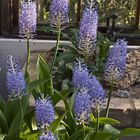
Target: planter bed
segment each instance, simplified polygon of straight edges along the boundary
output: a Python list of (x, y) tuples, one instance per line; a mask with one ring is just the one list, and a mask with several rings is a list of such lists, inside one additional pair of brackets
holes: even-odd
[[(126, 127), (135, 127), (140, 128), (140, 99), (136, 99), (120, 98), (112, 98), (111, 102), (110, 117), (112, 117), (122, 122), (122, 125), (117, 126), (120, 128), (120, 129)], [(2, 95), (6, 98), (6, 93), (5, 88), (6, 90), (5, 81), (5, 63), (6, 55), (9, 55), (7, 54), (12, 53), (20, 58), (22, 66), (24, 65), (26, 58), (26, 47), (25, 41), (16, 39), (5, 39), (1, 38), (0, 41), (0, 64), (1, 68), (0, 77), (1, 88), (0, 93)], [(43, 55), (45, 54), (47, 50), (55, 46), (56, 41), (46, 40), (32, 40), (30, 44), (31, 50), (31, 59), (30, 72), (32, 75), (33, 80), (35, 75), (34, 68), (35, 70), (35, 64), (37, 56), (41, 53)], [(140, 46), (128, 46), (129, 53), (130, 52), (133, 50), (139, 50), (140, 48)], [(62, 44), (72, 44), (68, 41), (61, 41)], [(59, 102), (58, 107), (63, 107), (63, 104)], [(31, 98), (31, 105), (33, 105), (34, 104)], [(140, 138), (136, 139), (133, 138), (133, 140), (139, 140)], [(130, 138), (126, 140), (131, 140), (131, 138)]]

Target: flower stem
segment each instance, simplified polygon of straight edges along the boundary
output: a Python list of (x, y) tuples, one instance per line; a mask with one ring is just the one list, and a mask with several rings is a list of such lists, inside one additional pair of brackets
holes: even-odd
[(56, 58), (58, 51), (59, 44), (61, 32), (60, 25), (59, 23), (58, 29), (57, 40), (55, 49), (55, 53), (51, 64), (50, 71), (51, 73), (53, 68), (53, 67), (55, 63)]
[(108, 100), (106, 110), (106, 115), (105, 113), (106, 118), (108, 118), (109, 112), (109, 107), (111, 99), (111, 97), (113, 89), (113, 83), (111, 83), (110, 88), (108, 95)]
[(98, 132), (99, 128), (99, 122), (100, 112), (98, 108), (97, 111), (97, 119), (96, 130), (96, 134)]
[(21, 101), (21, 97), (19, 97), (19, 101), (20, 109), (20, 131), (22, 128), (22, 124), (23, 114), (23, 110)]
[(85, 136), (85, 123), (86, 122), (82, 121), (83, 129), (83, 140)]

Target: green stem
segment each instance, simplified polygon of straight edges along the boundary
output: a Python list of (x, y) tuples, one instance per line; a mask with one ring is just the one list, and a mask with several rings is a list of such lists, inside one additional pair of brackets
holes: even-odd
[(100, 112), (98, 107), (97, 110), (97, 119), (96, 130), (96, 134), (98, 132), (99, 128), (99, 122)]
[(21, 100), (20, 96), (19, 98), (19, 102), (20, 108), (20, 131), (22, 128), (22, 124), (23, 114), (23, 110)]
[(106, 110), (106, 115), (105, 113), (106, 118), (108, 118), (109, 112), (109, 107), (111, 99), (111, 97), (113, 89), (113, 83), (111, 83), (110, 88), (108, 95), (108, 100)]
[(83, 129), (83, 140), (85, 136), (85, 125), (84, 121), (82, 121)]
[(29, 37), (27, 37), (27, 56), (26, 61), (25, 74), (25, 78), (27, 78), (28, 72), (28, 66), (30, 62), (30, 52), (29, 41)]
[(58, 51), (60, 38), (61, 33), (60, 24), (59, 25), (58, 29), (57, 40), (55, 49), (55, 53), (51, 64), (50, 71), (51, 73), (53, 68), (53, 67), (55, 63), (56, 58)]

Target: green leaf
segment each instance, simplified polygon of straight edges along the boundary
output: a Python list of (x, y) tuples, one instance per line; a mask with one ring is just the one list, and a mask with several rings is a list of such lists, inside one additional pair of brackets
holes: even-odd
[(70, 136), (68, 140), (79, 140), (80, 139), (82, 134), (83, 134), (84, 130), (82, 129), (81, 129), (77, 131)]
[(4, 116), (5, 116), (8, 123), (8, 126), (10, 126), (13, 120), (13, 119), (16, 115), (19, 109), (19, 104), (18, 100), (8, 100), (6, 104), (5, 103), (5, 108), (3, 114), (4, 112)]
[[(107, 132), (113, 135), (114, 138), (121, 133), (120, 132), (120, 131), (115, 128), (109, 124), (107, 124), (104, 126), (104, 130), (102, 131)], [(114, 140), (115, 139), (113, 139), (113, 140)]]
[(53, 93), (53, 89), (52, 91), (53, 88), (52, 83), (52, 79), (49, 66), (48, 65), (45, 61), (41, 56), (39, 56), (37, 62), (37, 67), (36, 65), (37, 73), (37, 79), (40, 80), (38, 79), (42, 79), (46, 78), (47, 80), (47, 81), (43, 83), (43, 84), (39, 86), (41, 93), (43, 93), (47, 95), (49, 93), (52, 97)]
[(74, 117), (70, 109), (68, 109), (67, 117), (64, 121), (68, 126), (69, 127), (65, 126), (69, 134), (70, 135), (74, 133), (76, 128), (76, 125)]
[(74, 92), (70, 99), (70, 105), (69, 105), (71, 112), (73, 109), (73, 107), (76, 94)]
[(63, 134), (59, 133), (58, 134), (59, 140), (66, 140), (67, 138), (66, 137), (66, 133), (61, 133)]
[(77, 57), (77, 54), (74, 54), (70, 52), (66, 52), (64, 53), (58, 57), (56, 62), (59, 63), (62, 59), (65, 63), (69, 63), (75, 61)]
[(66, 97), (71, 93), (73, 92), (73, 89), (62, 90), (61, 92), (57, 91), (59, 90), (53, 89), (54, 93), (51, 98), (51, 99), (53, 102), (55, 106), (59, 101), (63, 100), (65, 104), (66, 107), (67, 105), (67, 109), (69, 105), (68, 104), (66, 99), (64, 98)]
[(91, 111), (90, 116), (91, 120), (94, 121), (95, 119), (95, 118), (92, 112)]
[(113, 136), (109, 133), (105, 132), (98, 132), (96, 133), (92, 132), (88, 134), (88, 140), (111, 140), (109, 139)]
[(54, 134), (57, 129), (60, 123), (66, 114), (67, 113), (64, 114), (52, 122), (50, 126), (49, 125), (49, 130), (51, 130)]
[(24, 120), (25, 121), (27, 125), (31, 132), (32, 130), (32, 120), (34, 116), (34, 107), (30, 106), (29, 105), (25, 113)]
[(21, 135), (20, 138), (26, 140), (37, 140), (40, 133), (40, 131), (38, 130), (35, 130), (31, 131), (32, 132), (25, 134), (27, 135)]
[(30, 92), (34, 89), (48, 81), (50, 79), (40, 79), (35, 81), (34, 81), (28, 84), (27, 87), (27, 91)]
[(0, 134), (0, 140), (4, 140), (4, 139), (6, 135), (7, 134)]
[[(110, 118), (100, 117), (99, 120), (99, 124), (109, 124), (116, 125), (114, 124), (119, 124), (121, 123), (117, 120)], [(97, 119), (95, 119), (94, 121), (96, 124), (97, 120)]]
[(2, 110), (3, 111), (5, 107), (5, 102), (1, 96), (0, 94), (0, 110)]
[(140, 129), (132, 128), (128, 128), (124, 129), (120, 134), (119, 137), (128, 136), (140, 136)]
[[(20, 129), (22, 126), (22, 124), (24, 116), (28, 103), (28, 98), (29, 97), (26, 96), (22, 97), (21, 101), (22, 107), (22, 113), (24, 114), (21, 114), (21, 110), (19, 109), (16, 114), (14, 118), (13, 119), (8, 132), (8, 135), (6, 136), (7, 140), (15, 140), (19, 138), (19, 135)], [(18, 106), (19, 106), (19, 104), (15, 104)]]
[(76, 127), (75, 120), (72, 113), (71, 109), (67, 101), (62, 95), (57, 93), (57, 94), (63, 101), (65, 105), (65, 109), (67, 112), (67, 117), (65, 120), (64, 118), (64, 122), (68, 125), (66, 126), (65, 126), (69, 134), (72, 134), (74, 132)]
[[(72, 134), (75, 130), (76, 125), (75, 122), (74, 118), (68, 103), (66, 99), (65, 100), (65, 96), (64, 98), (62, 93), (61, 95), (57, 90), (54, 90), (54, 94), (56, 98), (57, 96), (57, 102), (59, 98), (59, 100), (63, 100), (63, 101), (65, 105), (65, 109), (67, 112), (67, 117), (68, 118), (64, 119), (64, 122), (68, 125), (66, 126), (65, 126), (69, 134)], [(55, 99), (55, 98), (53, 98), (52, 100), (54, 103)], [(54, 97), (53, 95), (52, 97)]]
[(9, 129), (8, 134), (6, 138), (8, 139), (6, 140), (14, 140), (19, 138), (19, 134), (20, 124), (20, 119), (21, 115), (20, 117), (20, 111), (18, 111), (18, 112), (13, 120)]
[(2, 133), (7, 133), (8, 129), (8, 124), (6, 119), (4, 115), (0, 109), (0, 126)]

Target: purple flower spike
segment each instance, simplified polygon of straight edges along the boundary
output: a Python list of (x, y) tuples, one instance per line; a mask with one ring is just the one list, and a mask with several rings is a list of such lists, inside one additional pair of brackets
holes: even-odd
[(36, 99), (35, 106), (35, 116), (38, 128), (44, 128), (44, 129), (50, 125), (54, 120), (55, 119), (55, 115), (54, 108), (49, 98), (45, 98), (44, 97)]
[(15, 58), (11, 55), (10, 54), (7, 58), (7, 73), (6, 77), (7, 81), (7, 86), (10, 96), (12, 96), (16, 97), (22, 95), (20, 94), (25, 94), (26, 88), (26, 84), (24, 79), (24, 75), (22, 71), (20, 66), (17, 61), (16, 58)]
[(109, 53), (107, 61), (105, 65), (105, 69), (104, 76), (105, 80), (109, 83), (110, 83), (114, 82), (113, 83), (118, 81), (123, 77), (125, 68), (126, 61), (127, 49), (127, 43), (126, 41), (122, 39), (118, 39), (117, 41), (111, 49)]
[(95, 51), (96, 44), (97, 34), (98, 20), (98, 16), (97, 9), (96, 11), (94, 7), (94, 9), (92, 8), (85, 7), (85, 9), (83, 13), (83, 16), (81, 20), (80, 24), (79, 39), (78, 48), (88, 55), (93, 54), (94, 50)]
[(90, 117), (91, 108), (90, 97), (88, 94), (88, 90), (85, 88), (81, 88), (76, 94), (74, 102), (74, 106), (73, 111), (74, 111), (75, 119), (78, 121), (76, 122), (82, 123), (83, 121), (87, 123)]
[(58, 29), (60, 25), (61, 30), (62, 29), (65, 28), (67, 25), (69, 21), (68, 14), (69, 1), (67, 0), (53, 0), (51, 1), (50, 12), (50, 24), (52, 28), (56, 28)]
[(85, 64), (84, 64), (79, 60), (77, 60), (77, 64), (76, 62), (73, 70), (73, 72), (72, 83), (75, 88), (83, 87), (87, 85), (89, 78), (89, 72)]
[(106, 104), (105, 97), (105, 93), (101, 85), (97, 79), (93, 76), (90, 77), (90, 82), (88, 84), (88, 89), (89, 89), (88, 93), (90, 96), (91, 103), (91, 107), (95, 109), (96, 110), (100, 111), (105, 105)]
[(36, 3), (31, 1), (27, 2), (24, 0), (22, 0), (21, 3), (21, 7), (19, 17), (19, 31), (20, 37), (25, 38), (33, 38), (33, 36), (36, 31), (36, 22), (37, 18), (36, 7)]
[(41, 135), (39, 136), (39, 140), (56, 140), (55, 136), (54, 135), (51, 131), (46, 131)]

